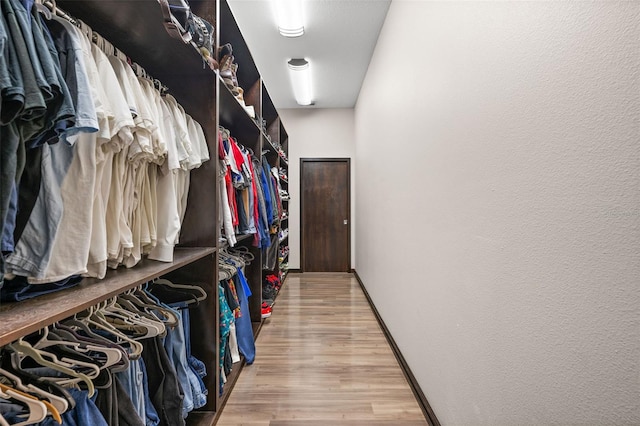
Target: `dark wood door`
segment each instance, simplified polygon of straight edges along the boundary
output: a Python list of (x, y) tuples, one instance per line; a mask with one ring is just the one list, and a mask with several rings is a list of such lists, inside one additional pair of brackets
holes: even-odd
[(301, 220), (302, 272), (345, 272), (350, 270), (350, 159), (301, 159)]

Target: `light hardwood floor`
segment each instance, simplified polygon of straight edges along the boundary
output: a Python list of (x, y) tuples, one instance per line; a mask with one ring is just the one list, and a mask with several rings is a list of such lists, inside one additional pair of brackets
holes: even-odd
[(427, 423), (358, 283), (352, 274), (331, 274), (308, 273), (289, 275), (277, 299), (272, 316), (264, 323), (256, 343), (257, 355), (254, 364), (244, 367), (217, 424), (221, 426), (341, 426), (345, 425), (366, 426), (423, 426)]

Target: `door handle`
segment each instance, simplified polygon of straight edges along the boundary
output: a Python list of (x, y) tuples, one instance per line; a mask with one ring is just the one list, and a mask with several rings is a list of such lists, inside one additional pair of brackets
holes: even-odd
[(348, 219), (344, 219), (343, 222), (344, 225), (348, 225)]

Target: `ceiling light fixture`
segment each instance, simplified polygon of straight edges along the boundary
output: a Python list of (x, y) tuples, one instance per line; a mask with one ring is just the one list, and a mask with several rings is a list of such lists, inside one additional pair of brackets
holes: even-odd
[(289, 72), (295, 98), (297, 103), (304, 106), (312, 104), (311, 77), (310, 63), (305, 59), (290, 59), (288, 63)]
[(302, 0), (272, 0), (275, 7), (279, 31), (282, 36), (289, 37), (296, 37), (304, 35), (304, 26), (303, 15)]

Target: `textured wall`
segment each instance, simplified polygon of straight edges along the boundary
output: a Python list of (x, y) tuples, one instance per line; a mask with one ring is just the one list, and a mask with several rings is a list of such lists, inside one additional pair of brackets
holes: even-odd
[(441, 422), (446, 425), (583, 424), (587, 425), (640, 424), (640, 82), (640, 2), (425, 2), (393, 0), (356, 107), (357, 219), (357, 269)]
[[(294, 269), (300, 268), (300, 158), (355, 158), (354, 108), (346, 109), (283, 109), (279, 110), (284, 125), (289, 136), (289, 175), (291, 183), (289, 188), (292, 199), (290, 206), (290, 217), (289, 221), (290, 231), (289, 241), (290, 247), (289, 268)], [(355, 165), (352, 159), (351, 166), (352, 201), (351, 248), (351, 263), (353, 268), (355, 264), (355, 192), (353, 188), (355, 184)]]

